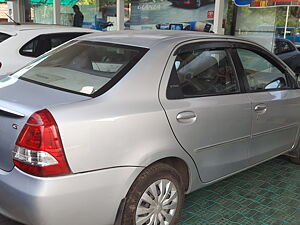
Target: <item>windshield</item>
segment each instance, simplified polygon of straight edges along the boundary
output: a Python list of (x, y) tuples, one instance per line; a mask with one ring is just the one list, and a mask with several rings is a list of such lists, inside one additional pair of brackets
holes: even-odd
[(124, 76), (137, 62), (145, 53), (145, 49), (136, 47), (85, 41), (74, 41), (48, 54), (43, 55), (36, 61), (15, 74), (21, 79), (59, 89), (76, 93), (92, 96), (102, 89), (107, 89), (112, 86), (111, 81), (116, 82)]
[(4, 33), (0, 33), (0, 43), (9, 38), (10, 37), (12, 36), (9, 35)]

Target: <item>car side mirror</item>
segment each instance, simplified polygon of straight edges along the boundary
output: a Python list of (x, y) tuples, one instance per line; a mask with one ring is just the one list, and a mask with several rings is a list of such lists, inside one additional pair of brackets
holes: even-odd
[(274, 54), (277, 55), (281, 53), (279, 49), (277, 48), (274, 49)]
[(272, 81), (265, 86), (265, 89), (276, 89), (284, 87), (286, 84), (285, 85), (285, 80), (281, 77), (279, 78), (278, 78)]

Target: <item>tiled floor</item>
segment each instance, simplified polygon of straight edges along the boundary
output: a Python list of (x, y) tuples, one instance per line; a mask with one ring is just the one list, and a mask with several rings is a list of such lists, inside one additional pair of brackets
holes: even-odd
[(182, 220), (181, 225), (214, 225), (218, 224), (225, 225), (253, 225), (257, 224), (264, 225), (276, 225), (287, 224), (300, 225), (300, 166), (291, 163), (287, 160), (283, 158), (277, 158), (227, 179), (193, 193), (186, 197), (185, 207), (182, 214)]
[[(180, 225), (254, 225), (258, 224), (263, 225), (285, 225), (287, 224), (300, 225), (300, 166), (295, 165), (283, 158), (277, 158), (220, 182), (195, 192), (187, 196), (185, 206), (182, 215), (182, 219)], [(0, 225), (21, 225), (5, 218), (0, 216)]]

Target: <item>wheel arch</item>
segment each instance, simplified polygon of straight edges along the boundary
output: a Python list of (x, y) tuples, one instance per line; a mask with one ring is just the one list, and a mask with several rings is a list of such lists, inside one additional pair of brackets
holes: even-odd
[[(181, 180), (178, 182), (181, 182), (183, 186), (183, 194), (189, 190), (190, 184), (190, 179), (192, 179), (189, 170), (189, 168), (186, 162), (182, 159), (178, 157), (167, 157), (155, 161), (147, 166), (143, 168), (143, 170), (137, 176), (127, 192), (126, 197), (122, 199), (118, 208), (117, 214), (115, 220), (114, 225), (120, 225), (124, 224), (124, 220), (123, 216), (125, 212), (124, 211), (129, 207), (127, 206), (126, 208), (126, 202), (129, 198), (129, 194), (133, 189), (134, 185), (139, 178), (143, 173), (146, 170), (156, 166), (156, 165), (160, 165), (164, 164), (168, 166), (169, 167), (171, 167), (177, 171), (179, 176)], [(157, 170), (158, 173), (161, 170)], [(137, 193), (134, 190), (133, 193)]]
[[(188, 165), (188, 161), (187, 163), (184, 159), (174, 156), (168, 156), (170, 157), (165, 157), (155, 160), (144, 167), (142, 171), (138, 174), (129, 188), (125, 197), (121, 200), (116, 217), (114, 224), (115, 225), (121, 225), (122, 217), (123, 211), (124, 213), (125, 202), (127, 198), (128, 193), (131, 189), (131, 187), (138, 178), (141, 173), (147, 168), (154, 166), (161, 163), (166, 164), (176, 169), (179, 173), (181, 178), (184, 185), (184, 191), (187, 193), (195, 189), (195, 187), (191, 187), (193, 186), (193, 176), (197, 176), (198, 178), (198, 174), (193, 174), (193, 169), (196, 169), (194, 168), (190, 168)], [(196, 187), (198, 186), (198, 182), (194, 181), (196, 185)]]
[(176, 169), (180, 175), (181, 178), (183, 183), (185, 192), (187, 192), (189, 188), (190, 184), (191, 174), (190, 175), (190, 170), (187, 164), (184, 160), (177, 157), (167, 157), (156, 161), (146, 167), (154, 166), (156, 164), (163, 163), (168, 165)]

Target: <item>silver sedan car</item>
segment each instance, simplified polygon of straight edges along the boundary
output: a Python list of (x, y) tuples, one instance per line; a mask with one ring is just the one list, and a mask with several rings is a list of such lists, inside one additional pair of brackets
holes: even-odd
[(0, 80), (0, 213), (24, 224), (37, 225), (175, 225), (179, 220), (185, 194), (208, 185), (282, 154), (288, 154), (294, 162), (299, 163), (300, 91), (298, 87), (298, 77), (278, 58), (257, 44), (236, 38), (201, 33), (168, 31), (126, 31), (83, 36), (47, 53), (14, 74)]

